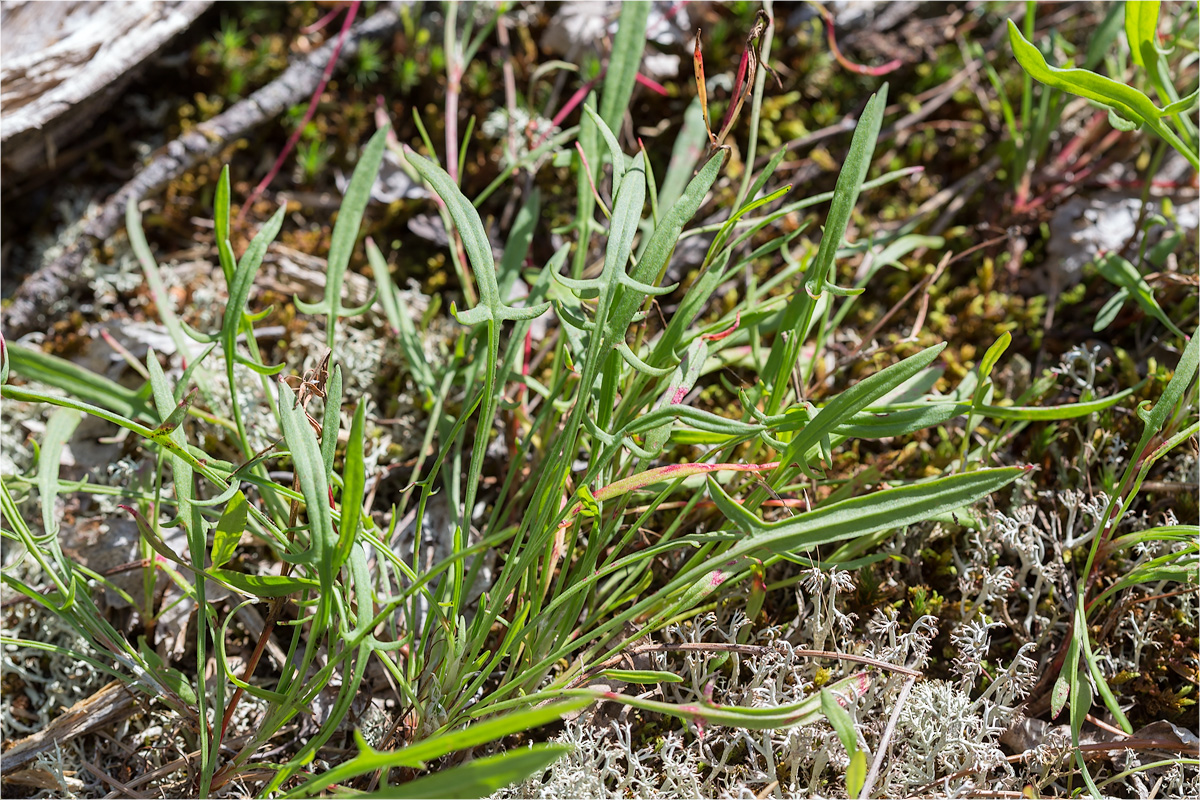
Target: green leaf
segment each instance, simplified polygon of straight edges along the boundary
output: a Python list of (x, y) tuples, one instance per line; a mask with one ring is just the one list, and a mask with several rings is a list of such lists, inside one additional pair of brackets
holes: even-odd
[[(341, 365), (336, 363), (330, 372), (326, 385), (326, 396), (324, 402), (324, 409), (321, 421), (321, 428), (322, 432), (320, 442), (323, 470), (327, 476), (331, 476), (335, 457), (338, 437), (337, 432), (340, 428), (340, 415), (343, 383)], [(326, 436), (324, 431), (329, 431), (332, 435)]]
[[(182, 424), (193, 401), (197, 390), (193, 389), (186, 397), (176, 403), (173, 409), (153, 432), (151, 438), (157, 440), (167, 436)], [(172, 393), (171, 399), (174, 400), (174, 394)]]
[(837, 734), (847, 754), (852, 755), (857, 751), (857, 735), (853, 720), (851, 716), (838, 699), (829, 689), (821, 688), (821, 710)]
[(888, 87), (886, 82), (877, 93), (872, 96), (864, 110), (856, 127), (849, 152), (840, 173), (817, 255), (811, 268), (810, 294), (817, 296), (830, 276), (837, 250), (842, 246), (849, 220), (868, 172), (880, 128), (887, 99)]
[(216, 567), (209, 572), (217, 580), (248, 596), (264, 598), (284, 597), (307, 590), (312, 591), (320, 588), (318, 581), (295, 576), (267, 575), (252, 575)]
[(372, 136), (363, 150), (343, 199), (332, 234), (328, 260), (326, 292), (323, 302), (327, 316), (327, 346), (332, 348), (335, 340), (336, 321), (344, 310), (341, 304), (341, 292), (345, 274), (356, 242), (364, 213), (382, 160), (388, 128), (385, 124)]
[(280, 390), (277, 406), (285, 440), (293, 459), (293, 468), (299, 480), (309, 521), (310, 533), (310, 546), (304, 555), (291, 559), (298, 563), (314, 564), (320, 574), (322, 591), (331, 591), (334, 578), (332, 558), (338, 540), (331, 517), (328, 474), (325, 469), (322, 454), (312, 427), (308, 422), (304, 412), (296, 403), (291, 391)]
[(1073, 630), (1071, 636), (1065, 660), (1052, 690), (1050, 710), (1052, 719), (1056, 719), (1069, 700), (1073, 690), (1072, 683), (1078, 676), (1079, 648), (1079, 632)]
[(1146, 313), (1163, 323), (1172, 333), (1182, 338), (1186, 338), (1184, 333), (1175, 325), (1158, 304), (1151, 288), (1134, 265), (1113, 251), (1097, 261), (1097, 268), (1100, 274), (1115, 285), (1125, 290), (1133, 297)]
[[(690, 704), (676, 704), (649, 700), (639, 696), (634, 696), (608, 691), (584, 690), (567, 690), (570, 695), (590, 695), (598, 699), (616, 702), (646, 711), (660, 713), (697, 724), (710, 724), (757, 730), (782, 729), (815, 723), (824, 716), (821, 707), (821, 696), (814, 694), (797, 703), (767, 708), (721, 705), (705, 702)], [(831, 685), (830, 689), (863, 693), (869, 685), (869, 680), (865, 673), (856, 673)]]
[(981, 382), (989, 377), (992, 370), (997, 362), (1011, 342), (1012, 337), (1010, 332), (1005, 331), (987, 351), (979, 366), (979, 378)]
[(187, 704), (194, 707), (198, 703), (198, 698), (191, 684), (180, 670), (169, 667), (147, 642), (145, 636), (138, 636), (138, 651), (154, 676), (158, 680)]
[(1145, 70), (1148, 65), (1146, 59), (1147, 49), (1152, 58), (1157, 58), (1157, 50), (1155, 44), (1160, 7), (1160, 0), (1137, 0), (1133, 2), (1125, 2), (1125, 29), (1133, 62)]
[[(243, 327), (243, 319), (253, 282), (270, 243), (275, 239), (282, 227), (286, 206), (281, 206), (269, 221), (262, 226), (249, 245), (235, 268), (233, 280), (229, 286), (229, 297), (224, 309), (220, 337), (226, 364), (226, 379), (231, 388), (237, 385), (235, 366), (240, 360), (237, 351), (237, 338)], [(231, 393), (234, 421), (246, 455), (250, 454), (244, 444), (248, 440), (240, 406), (235, 393)]]
[(590, 117), (596, 125), (609, 150), (613, 165), (612, 189), (614, 197), (619, 193), (625, 170), (625, 157), (616, 136), (603, 118), (589, 107), (585, 105), (583, 108), (585, 113)]
[(580, 499), (579, 507), (579, 513), (584, 516), (594, 518), (599, 516), (601, 509), (595, 498), (586, 485), (581, 485), (577, 492)]
[(496, 321), (526, 319), (538, 316), (550, 306), (547, 302), (531, 308), (518, 308), (506, 305), (501, 298), (496, 276), (496, 269), (490, 243), (478, 212), (444, 170), (428, 160), (411, 151), (406, 151), (405, 156), (409, 163), (443, 200), (461, 239), (479, 290), (481, 303), (469, 312), (460, 312), (457, 319), (465, 324), (477, 324), (489, 319)]
[(1123, 132), (1132, 132), (1140, 129), (1143, 126), (1138, 122), (1124, 118), (1115, 110), (1110, 108), (1108, 111), (1108, 120), (1111, 126)]
[(224, 165), (217, 186), (214, 199), (214, 219), (215, 237), (217, 241), (219, 259), (227, 285), (231, 285), (236, 267), (232, 246), (229, 240), (229, 227), (231, 192), (230, 188), (229, 165)]
[(214, 538), (211, 553), (211, 566), (216, 568), (227, 562), (233, 555), (245, 529), (248, 511), (248, 504), (242, 491), (237, 491), (224, 510), (214, 530)]
[(595, 698), (589, 696), (569, 699), (548, 705), (500, 715), (462, 729), (448, 731), (417, 742), (399, 750), (388, 752), (374, 750), (355, 732), (360, 752), (356, 757), (308, 780), (287, 794), (289, 798), (314, 796), (333, 784), (343, 783), (357, 776), (383, 769), (402, 767), (422, 770), (426, 764), (452, 752), (468, 749), (495, 741), (508, 735), (554, 722), (569, 712), (581, 709), (591, 704)]
[(364, 445), (365, 403), (360, 401), (356, 408), (350, 431), (343, 474), (342, 513), (336, 554), (334, 558), (334, 568), (339, 569), (349, 556), (350, 549), (356, 540), (359, 533), (365, 490)]
[(600, 115), (611, 130), (618, 130), (621, 125), (621, 119), (629, 105), (646, 42), (645, 32), (650, 9), (649, 3), (623, 3), (605, 79), (600, 109)]
[(376, 282), (377, 293), (389, 322), (398, 335), (400, 346), (410, 373), (417, 384), (430, 396), (437, 388), (433, 373), (413, 321), (413, 312), (407, 305), (392, 279), (383, 255), (372, 239), (368, 236), (366, 244), (368, 263)]
[(58, 479), (63, 448), (70, 439), (76, 427), (82, 419), (82, 415), (76, 411), (65, 409), (58, 409), (49, 417), (38, 459), (38, 470), (37, 481), (45, 536), (52, 538), (58, 537), (59, 525), (55, 510), (55, 502), (58, 492)]
[(928, 348), (861, 381), (843, 392), (825, 406), (788, 446), (780, 458), (779, 477), (772, 483), (779, 485), (795, 473), (797, 469), (790, 464), (798, 462), (801, 469), (808, 470), (805, 455), (811, 447), (833, 432), (842, 423), (920, 372), (936, 359), (945, 348), (944, 344)]
[(570, 745), (552, 744), (535, 744), (528, 747), (478, 759), (431, 774), (397, 786), (392, 786), (355, 797), (374, 798), (477, 798), (490, 796), (499, 790), (520, 782), (546, 769), (555, 761), (573, 749)]
[(1146, 424), (1146, 428), (1134, 452), (1143, 452), (1151, 437), (1161, 430), (1167, 419), (1174, 411), (1187, 387), (1197, 378), (1197, 368), (1200, 363), (1200, 329), (1191, 336), (1167, 387), (1158, 401), (1148, 413), (1140, 407), (1138, 413)]
[[(664, 216), (651, 237), (633, 274), (634, 278), (644, 283), (658, 280), (664, 272), (678, 242), (684, 225), (697, 213), (707, 194), (717, 179), (725, 157), (725, 150), (717, 150), (688, 184), (680, 198)], [(672, 358), (675, 345), (683, 334), (684, 328), (691, 324), (692, 312), (681, 309), (673, 317), (667, 331), (656, 345), (649, 363), (660, 364)], [(643, 299), (632, 292), (624, 292), (612, 316), (615, 329), (624, 320), (627, 329)], [(702, 301), (693, 300), (693, 305), (698, 306)]]
[(867, 768), (866, 753), (857, 749), (851, 756), (850, 764), (848, 765), (845, 777), (848, 797), (854, 798), (859, 796), (866, 778)]
[(724, 553), (709, 560), (702, 569), (718, 568), (723, 561), (765, 550), (775, 554), (787, 553), (924, 521), (935, 515), (963, 508), (1002, 488), (1028, 471), (1024, 467), (1007, 467), (980, 470), (882, 491), (842, 501), (772, 523), (765, 522), (733, 500), (715, 480), (708, 478), (708, 486), (715, 502), (725, 515), (748, 535)]
[(1125, 118), (1139, 123), (1158, 119), (1162, 115), (1145, 94), (1132, 87), (1087, 70), (1079, 69), (1062, 69), (1048, 66), (1040, 50), (1026, 40), (1014, 22), (1008, 20), (1011, 47), (1018, 62), (1035, 79), (1047, 85), (1113, 108)]
[(798, 361), (801, 348), (808, 336), (816, 308), (816, 298), (821, 296), (830, 280), (837, 251), (841, 247), (849, 220), (860, 193), (872, 159), (886, 104), (888, 86), (884, 84), (880, 91), (869, 100), (856, 126), (850, 149), (838, 178), (817, 255), (806, 271), (808, 277), (803, 288), (797, 291), (781, 313), (777, 330), (784, 333), (778, 334), (767, 361), (765, 375), (770, 391), (766, 413), (776, 413), (782, 405), (790, 383), (788, 377)]
[(1200, 88), (1190, 94), (1164, 107), (1162, 110), (1163, 116), (1171, 116), (1186, 113), (1192, 111), (1200, 100)]
[(62, 390), (72, 397), (109, 410), (124, 417), (132, 418), (142, 416), (149, 418), (148, 409), (143, 396), (107, 378), (83, 368), (72, 362), (17, 343), (10, 343), (6, 348), (10, 359), (12, 372), (29, 380), (46, 384)]
[(1200, 157), (1172, 131), (1160, 122), (1166, 110), (1157, 108), (1147, 95), (1132, 87), (1084, 69), (1061, 69), (1049, 66), (1040, 51), (1024, 38), (1017, 26), (1009, 19), (1008, 24), (1009, 36), (1015, 57), (1030, 76), (1048, 86), (1077, 95), (1110, 108), (1123, 118), (1148, 127), (1165, 140), (1190, 162), (1194, 169), (1200, 169)]
[[(156, 305), (160, 317), (178, 351), (186, 361), (192, 361), (192, 354), (188, 339), (175, 312), (173, 300), (168, 293), (157, 264), (145, 236), (140, 213), (135, 198), (131, 196), (126, 205), (126, 229), (130, 244), (142, 268)], [(206, 397), (210, 397), (211, 391), (206, 387)]]
[(703, 154), (707, 139), (698, 97), (690, 103), (684, 113), (683, 124), (675, 140), (665, 176), (659, 187), (658, 202), (662, 208), (672, 208), (693, 176), (699, 157)]
[(1121, 288), (1118, 292), (1111, 297), (1102, 307), (1098, 313), (1093, 326), (1093, 331), (1097, 332), (1105, 330), (1115, 319), (1119, 313), (1124, 303), (1128, 298), (1130, 294), (1129, 290), (1125, 288)]

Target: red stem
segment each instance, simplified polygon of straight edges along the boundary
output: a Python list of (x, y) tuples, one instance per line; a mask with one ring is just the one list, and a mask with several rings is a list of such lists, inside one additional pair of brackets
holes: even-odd
[(336, 45), (326, 66), (321, 79), (313, 94), (303, 119), (289, 138), (268, 174), (256, 187), (244, 203), (238, 215), (238, 224), (242, 223), (250, 207), (262, 194), (278, 173), (283, 163), (298, 141), (308, 123), (312, 119), (321, 96), (337, 64), (340, 53), (347, 37), (360, 4), (360, 0), (352, 0), (345, 19)]

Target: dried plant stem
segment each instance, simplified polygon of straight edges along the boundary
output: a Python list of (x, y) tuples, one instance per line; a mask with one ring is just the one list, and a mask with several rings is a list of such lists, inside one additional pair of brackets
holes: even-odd
[[(613, 667), (629, 657), (656, 652), (716, 652), (735, 653), (743, 655), (764, 655), (774, 650), (770, 646), (723, 643), (676, 643), (674, 644), (646, 644), (633, 647), (590, 668), (570, 683), (566, 688), (574, 688), (590, 680), (604, 670)], [(912, 680), (922, 676), (922, 672), (869, 657), (821, 650), (795, 649), (791, 651), (794, 655), (805, 657), (828, 658), (864, 664), (906, 675)]]
[(887, 725), (881, 738), (875, 755), (859, 796), (859, 800), (867, 800), (878, 778), (883, 762), (886, 757), (891, 741), (897, 727), (900, 714), (911, 690), (915, 684), (916, 677), (910, 677), (906, 682), (901, 691)]

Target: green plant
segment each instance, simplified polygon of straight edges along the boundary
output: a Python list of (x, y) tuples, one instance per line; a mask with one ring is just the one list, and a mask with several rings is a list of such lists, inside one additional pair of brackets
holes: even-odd
[(369, 39), (362, 42), (354, 58), (354, 62), (351, 71), (351, 79), (360, 90), (375, 81), (380, 73), (384, 68), (384, 60), (382, 46), (378, 41)]
[(304, 182), (311, 184), (324, 168), (331, 155), (331, 149), (318, 140), (314, 138), (297, 146), (296, 151), (297, 163), (302, 171)]
[(1009, 37), (1017, 60), (1031, 77), (1046, 85), (1086, 98), (1109, 109), (1109, 123), (1121, 130), (1133, 130), (1145, 126), (1187, 159), (1194, 169), (1200, 170), (1197, 131), (1191, 113), (1200, 97), (1200, 88), (1181, 98), (1170, 79), (1170, 69), (1157, 43), (1157, 31), (1160, 3), (1155, 0), (1143, 2), (1125, 3), (1125, 30), (1133, 63), (1146, 71), (1149, 81), (1165, 104), (1162, 108), (1157, 107), (1145, 93), (1131, 86), (1085, 69), (1061, 69), (1049, 66), (1041, 52), (1029, 42), (1012, 21), (1008, 22)]
[[(117, 666), (79, 655), (167, 704), (198, 736), (200, 796), (266, 771), (259, 793), (312, 796), (381, 771), (380, 795), (448, 796), (490, 792), (540, 772), (565, 750), (556, 744), (492, 754), (451, 767), (447, 755), (490, 745), (602, 700), (696, 725), (768, 730), (830, 721), (851, 760), (845, 783), (869, 791), (866, 759), (841, 701), (865, 693), (874, 673), (822, 671), (795, 701), (754, 708), (699, 694), (682, 703), (648, 698), (621, 685), (681, 685), (679, 669), (621, 669), (621, 657), (746, 591), (748, 616), (759, 616), (768, 594), (799, 583), (793, 564), (818, 575), (841, 574), (877, 560), (893, 532), (930, 523), (970, 526), (972, 506), (1030, 473), (1025, 466), (996, 466), (998, 441), (1030, 422), (1079, 418), (1113, 407), (1134, 390), (1063, 406), (1033, 407), (1044, 384), (1007, 404), (991, 376), (1012, 338), (1001, 334), (974, 372), (948, 396), (933, 391), (945, 345), (898, 347), (891, 364), (818, 394), (813, 377), (872, 272), (851, 289), (837, 284), (858, 196), (910, 173), (901, 169), (867, 180), (887, 101), (886, 85), (866, 103), (834, 191), (784, 202), (792, 187), (777, 186), (782, 150), (734, 191), (720, 191), (727, 154), (680, 147), (660, 183), (644, 150), (628, 155), (619, 137), (644, 39), (646, 7), (627, 4), (600, 95), (585, 105), (581, 124), (546, 141), (543, 156), (578, 138), (576, 257), (564, 245), (539, 269), (524, 268), (544, 219), (539, 191), (526, 193), (497, 262), (478, 205), (540, 154), (524, 154), (472, 201), (426, 137), (427, 155), (406, 152), (407, 163), (439, 197), (445, 222), (459, 236), (466, 310), (450, 309), (461, 325), (443, 362), (432, 361), (379, 248), (368, 239), (366, 253), (381, 304), (423, 403), (425, 439), (391, 508), (369, 505), (365, 456), (375, 425), (362, 396), (343, 419), (343, 388), (353, 361), (344, 344), (342, 320), (370, 310), (342, 306), (346, 276), (388, 134), (382, 129), (364, 146), (332, 233), (324, 298), (295, 308), (324, 319), (326, 351), (313, 370), (277, 381), (287, 365), (266, 363), (254, 333), (272, 310), (251, 308), (255, 276), (286, 218), (280, 208), (236, 259), (231, 239), (229, 170), (217, 185), (214, 219), (219, 266), (229, 296), (219, 331), (197, 332), (178, 319), (131, 204), (127, 225), (157, 308), (186, 366), (174, 380), (151, 352), (136, 390), (25, 346), (3, 346), (4, 398), (57, 408), (43, 434), (37, 476), (2, 481), (3, 536), (25, 548), (51, 586), (47, 592), (5, 573), (4, 583), (70, 623)], [(59, 480), (58, 457), (83, 413), (131, 432), (155, 468), (151, 490), (121, 490), (150, 552), (149, 581), (162, 568), (197, 609), (195, 672), (190, 676), (128, 643), (94, 607), (88, 574), (63, 553), (54, 535), (56, 495), (92, 489)], [(839, 461), (860, 444), (934, 431), (963, 415), (968, 427), (951, 467), (929, 473), (840, 477)], [(321, 771), (311, 765), (344, 723), (372, 665), (384, 671), (403, 699), (404, 746), (382, 751), (359, 734), (356, 755)], [(324, 692), (332, 697), (330, 714), (280, 763), (255, 763), (256, 753)], [(255, 654), (243, 670), (233, 670), (226, 651), (237, 610), (260, 602), (270, 610)], [(688, 286), (663, 285), (679, 241), (709, 233), (713, 238)], [(829, 201), (819, 247), (792, 250), (804, 227), (782, 234), (777, 224), (790, 214)], [(265, 713), (235, 753), (221, 747), (245, 693), (263, 701)], [(758, 378), (704, 406), (686, 399), (727, 365)], [(264, 684), (253, 670), (275, 628), (286, 629), (287, 656)], [(281, 561), (278, 572), (252, 573), (238, 557), (244, 534)], [(445, 54), (453, 83), (477, 47), (455, 43), (452, 4)], [(765, 263), (773, 270), (725, 306), (714, 303), (723, 287)], [(879, 255), (880, 267), (938, 239), (898, 239)], [(769, 503), (828, 487), (829, 495), (780, 516)], [(739, 88), (736, 107), (750, 97), (753, 120), (761, 103), (765, 70)], [(45, 533), (36, 534), (18, 502), (36, 488)], [(1183, 393), (1174, 381), (1153, 413), (1159, 429)], [(692, 225), (712, 194), (727, 206), (714, 223)], [(447, 164), (460, 163), (467, 143), (447, 126)], [(756, 65), (771, 53), (765, 28), (747, 45)], [(699, 105), (679, 138), (704, 143)], [(186, 534), (186, 554), (167, 547), (162, 531), (180, 526)], [(545, 314), (558, 332), (533, 344), (532, 325)], [(795, 649), (790, 656), (859, 661), (854, 655)], [(428, 538), (444, 540), (447, 555), (431, 562), (422, 546)], [(655, 301), (672, 293), (679, 300), (655, 327)], [(397, 553), (398, 533), (411, 517), (413, 550)], [(997, 431), (981, 445), (970, 436), (986, 420)], [(270, 445), (254, 446), (256, 408)], [(1180, 371), (1196, 370), (1194, 339)], [(13, 375), (63, 394), (8, 383)], [(240, 599), (215, 600), (214, 585)], [(291, 470), (282, 481), (267, 464)], [(204, 679), (212, 652), (216, 678)], [(718, 140), (736, 124), (735, 108)], [(491, 555), (504, 559), (489, 577)]]

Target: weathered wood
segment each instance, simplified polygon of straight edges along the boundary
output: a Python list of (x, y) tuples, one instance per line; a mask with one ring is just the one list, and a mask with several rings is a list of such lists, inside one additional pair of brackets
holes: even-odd
[[(288, 108), (312, 95), (335, 48), (337, 36), (290, 66), (277, 79), (216, 117), (196, 126), (159, 150), (139, 172), (106, 201), (85, 227), (81, 235), (59, 258), (28, 276), (15, 293), (3, 316), (4, 335), (14, 339), (37, 328), (46, 309), (57, 299), (78, 289), (83, 279), (80, 268), (87, 254), (122, 227), (128, 199), (137, 201), (161, 189), (194, 165), (217, 154), (228, 142), (246, 134), (251, 129), (282, 115)], [(338, 57), (343, 62), (355, 54), (362, 40), (389, 34), (399, 26), (400, 19), (395, 7), (390, 3), (353, 26)]]
[(0, 102), (4, 111), (0, 124), (0, 141), (3, 145), (2, 163), (6, 181), (45, 166), (53, 167), (55, 153), (88, 127), (101, 112), (106, 110), (144, 63), (175, 36), (186, 29), (211, 5), (211, 0), (190, 0), (48, 3), (19, 0), (0, 4), (0, 47), (5, 55), (0, 71)]
[(112, 681), (90, 697), (80, 701), (54, 719), (43, 729), (13, 743), (0, 757), (0, 768), (6, 773), (30, 762), (41, 753), (55, 748), (71, 739), (128, 716), (137, 709), (134, 694), (119, 681)]

